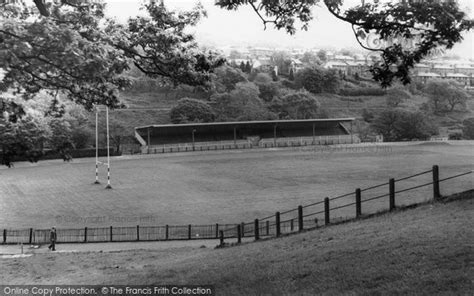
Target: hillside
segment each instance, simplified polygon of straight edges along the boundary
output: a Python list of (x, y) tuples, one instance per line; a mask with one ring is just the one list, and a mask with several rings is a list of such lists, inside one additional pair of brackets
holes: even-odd
[[(138, 126), (153, 124), (163, 124), (170, 123), (169, 111), (181, 97), (192, 97), (201, 99), (205, 99), (202, 95), (194, 93), (189, 89), (181, 87), (177, 89), (153, 87), (145, 87), (143, 91), (137, 89), (125, 91), (121, 94), (121, 98), (126, 105), (128, 109), (115, 110), (116, 116), (123, 122), (125, 126), (132, 128)], [(315, 97), (321, 102), (321, 107), (329, 117), (351, 117), (362, 118), (362, 114), (364, 110), (376, 113), (386, 108), (386, 96), (346, 96), (331, 94), (319, 94)], [(456, 111), (442, 115), (433, 116), (434, 122), (440, 127), (459, 128), (463, 119), (470, 117), (474, 117), (474, 98), (467, 101), (467, 107), (465, 111)], [(415, 111), (419, 110), (423, 103), (427, 103), (427, 98), (418, 94), (400, 104), (399, 108), (404, 110)], [(365, 83), (371, 87), (377, 87), (375, 83)]]
[(426, 204), (415, 208), (379, 216), (374, 218), (338, 225), (287, 237), (221, 249), (173, 246), (168, 249), (140, 250), (140, 244), (136, 244), (137, 250), (129, 251), (42, 254), (20, 259), (2, 259), (1, 282), (13, 284), (112, 284), (117, 283), (130, 285), (173, 284), (214, 284), (218, 295), (347, 295), (411, 294), (428, 295), (466, 295), (473, 291), (472, 272), (473, 252), (472, 247), (473, 235), (471, 227), (473, 223), (474, 199), (473, 190), (463, 195), (464, 198), (445, 203)]

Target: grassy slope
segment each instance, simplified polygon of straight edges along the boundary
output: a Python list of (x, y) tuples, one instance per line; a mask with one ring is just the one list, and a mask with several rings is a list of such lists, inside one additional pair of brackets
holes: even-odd
[[(133, 127), (151, 124), (162, 124), (170, 122), (169, 115), (169, 111), (176, 103), (176, 101), (183, 97), (194, 97), (199, 96), (186, 89), (180, 88), (175, 90), (171, 89), (157, 89), (140, 91), (136, 89), (123, 92), (121, 96), (126, 105), (130, 108), (149, 109), (147, 110), (134, 110), (133, 117), (125, 115), (121, 120), (128, 126)], [(330, 94), (321, 94), (316, 96), (321, 103), (321, 107), (326, 110), (331, 117), (344, 117), (348, 116), (361, 118), (363, 108), (376, 112), (386, 108), (385, 96), (369, 96), (347, 97)], [(458, 127), (462, 120), (469, 117), (474, 117), (474, 99), (470, 99), (467, 105), (467, 111), (456, 111), (443, 116), (435, 116), (434, 120), (439, 126), (454, 127)], [(418, 110), (421, 105), (428, 100), (424, 96), (416, 95), (409, 100), (403, 102), (400, 106), (400, 108), (411, 111)], [(128, 114), (132, 111), (123, 111), (114, 111), (120, 114)], [(377, 87), (374, 83), (372, 87)]]
[(218, 295), (313, 295), (317, 294), (334, 295), (416, 294), (421, 295), (467, 295), (473, 291), (473, 254), (472, 244), (474, 237), (472, 230), (474, 205), (472, 190), (469, 198), (452, 202), (430, 204), (392, 214), (387, 214), (370, 219), (344, 224), (283, 238), (242, 245), (237, 247), (213, 250), (208, 248), (175, 248), (167, 250), (148, 251), (144, 250), (97, 253), (42, 254), (22, 259), (2, 259), (2, 272), (0, 278), (1, 283), (18, 284), (27, 283), (88, 284), (215, 284)]

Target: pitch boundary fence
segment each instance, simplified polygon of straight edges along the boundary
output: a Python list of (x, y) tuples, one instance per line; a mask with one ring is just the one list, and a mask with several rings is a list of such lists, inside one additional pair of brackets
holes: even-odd
[[(473, 173), (473, 170), (441, 179), (439, 177), (439, 168), (436, 164), (429, 170), (398, 179), (390, 178), (388, 182), (364, 188), (358, 188), (352, 192), (336, 196), (331, 198), (327, 197), (320, 201), (284, 211), (245, 223), (234, 224), (188, 225), (140, 226), (140, 225), (125, 227), (89, 227), (70, 229), (57, 229), (57, 243), (123, 242), (148, 241), (191, 240), (219, 239), (222, 245), (225, 239), (236, 239), (239, 244), (243, 238), (253, 238), (257, 240), (264, 237), (278, 237), (284, 234), (294, 233), (341, 221), (340, 219), (331, 218), (331, 211), (352, 207), (355, 212), (355, 218), (362, 217), (362, 204), (385, 198), (388, 203), (388, 211), (396, 210), (396, 196), (401, 193), (432, 185), (433, 199), (441, 198), (440, 183), (449, 180), (462, 177)], [(44, 244), (49, 243), (50, 229), (39, 229), (29, 228), (27, 229), (2, 229), (2, 244)], [(432, 175), (431, 182), (423, 182), (407, 188), (396, 190), (397, 183), (428, 174)], [(388, 192), (379, 193), (374, 196), (363, 199), (367, 192), (384, 187), (388, 186)], [(336, 201), (352, 198), (345, 204), (337, 204)]]

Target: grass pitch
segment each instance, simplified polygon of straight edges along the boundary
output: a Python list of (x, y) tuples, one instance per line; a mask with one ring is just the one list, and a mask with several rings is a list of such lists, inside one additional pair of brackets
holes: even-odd
[[(101, 167), (101, 185), (93, 185), (95, 168), (94, 159), (78, 159), (69, 164), (58, 161), (46, 161), (35, 164), (18, 163), (14, 169), (0, 168), (0, 228), (48, 228), (53, 225), (62, 228), (97, 227), (112, 226), (236, 223), (270, 215), (279, 210), (284, 210), (322, 200), (326, 196), (330, 197), (354, 191), (358, 187), (364, 187), (387, 182), (390, 177), (398, 178), (430, 169), (435, 164), (439, 164), (441, 178), (473, 169), (474, 145), (419, 145), (393, 146), (389, 149), (361, 148), (356, 149), (317, 147), (307, 147), (303, 149), (267, 149), (118, 157), (111, 160), (112, 190), (105, 190), (106, 169)], [(461, 178), (441, 183), (442, 195), (473, 188), (472, 174)], [(431, 198), (431, 185), (417, 190), (397, 195), (397, 205)], [(431, 181), (431, 174), (397, 183), (397, 190)], [(388, 207), (388, 198), (363, 204), (363, 212), (369, 212)], [(388, 185), (363, 194), (363, 200), (388, 191)], [(355, 214), (354, 209), (337, 210), (335, 215), (348, 216)], [(353, 197), (337, 201), (341, 204), (352, 202)]]

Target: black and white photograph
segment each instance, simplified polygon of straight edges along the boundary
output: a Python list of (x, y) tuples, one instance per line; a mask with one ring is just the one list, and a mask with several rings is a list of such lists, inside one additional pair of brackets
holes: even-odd
[(474, 295), (474, 2), (469, 0), (0, 0), (0, 296), (39, 295), (125, 295)]

